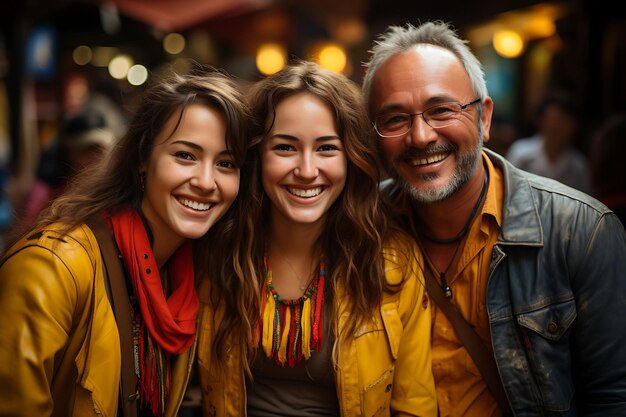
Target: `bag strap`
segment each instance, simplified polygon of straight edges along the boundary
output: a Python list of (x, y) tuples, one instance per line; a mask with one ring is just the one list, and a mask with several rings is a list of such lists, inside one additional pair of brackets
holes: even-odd
[(97, 215), (92, 217), (86, 222), (98, 241), (104, 262), (105, 276), (111, 291), (111, 302), (116, 320), (120, 337), (121, 361), (121, 368), (120, 391), (122, 412), (124, 417), (137, 417), (137, 406), (138, 392), (136, 388), (133, 344), (132, 313), (124, 274), (121, 264), (121, 259), (111, 233), (104, 220), (101, 216)]
[(511, 413), (510, 406), (500, 379), (495, 360), (471, 325), (463, 318), (456, 308), (446, 296), (441, 287), (435, 278), (429, 265), (424, 270), (425, 280), (425, 286), (428, 293), (435, 301), (438, 306), (444, 313), (452, 325), (457, 335), (472, 358), (473, 361), (479, 370), (487, 386), (499, 405), (500, 409), (504, 414)]

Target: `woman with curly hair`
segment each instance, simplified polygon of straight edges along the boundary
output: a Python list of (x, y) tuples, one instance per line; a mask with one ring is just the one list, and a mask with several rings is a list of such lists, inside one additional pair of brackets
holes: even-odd
[[(195, 259), (201, 265), (206, 264), (207, 252), (220, 245), (234, 221), (229, 211), (238, 195), (240, 172), (246, 150), (248, 111), (236, 83), (225, 73), (196, 65), (185, 75), (174, 74), (152, 85), (143, 97), (128, 130), (101, 163), (82, 173), (39, 219), (38, 224), (11, 247), (0, 260), (0, 416), (177, 416), (189, 380), (196, 346), (196, 317), (199, 304), (195, 286), (193, 245), (199, 243)], [(113, 277), (117, 275), (129, 294), (116, 298)], [(101, 252), (106, 255), (107, 241), (117, 256), (103, 260)], [(129, 366), (123, 366), (124, 351), (132, 356)], [(119, 382), (135, 388), (129, 396)], [(128, 305), (128, 314), (118, 314), (118, 307)], [(122, 325), (132, 328), (124, 339)]]
[(228, 288), (201, 290), (201, 313), (198, 357), (205, 415), (234, 416), (320, 416), (395, 415), (436, 416), (437, 410), (430, 358), (430, 311), (412, 242), (387, 223), (378, 188), (380, 177), (372, 134), (359, 88), (345, 76), (320, 68), (316, 63), (302, 61), (290, 64), (281, 71), (254, 84), (249, 92), (249, 104), (254, 117), (251, 145), (247, 155), (246, 178), (242, 180), (239, 214), (241, 223), (236, 238), (232, 265), (223, 266), (234, 276), (258, 285), (259, 298), (248, 307), (251, 320), (250, 335), (242, 341), (224, 337), (224, 324), (219, 324), (220, 294), (228, 296)]

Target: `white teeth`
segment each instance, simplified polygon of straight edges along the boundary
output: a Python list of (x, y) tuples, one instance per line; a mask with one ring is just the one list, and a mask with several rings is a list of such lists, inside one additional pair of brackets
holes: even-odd
[(441, 161), (447, 157), (447, 154), (437, 154), (421, 158), (415, 158), (411, 160), (411, 162), (413, 166), (429, 164)]
[(211, 204), (206, 203), (202, 203), (190, 200), (184, 199), (182, 199), (178, 201), (183, 205), (192, 209), (200, 211), (205, 211), (211, 208)]
[(322, 187), (313, 188), (309, 189), (302, 189), (289, 187), (287, 188), (290, 193), (295, 195), (299, 197), (308, 198), (313, 197), (319, 195), (322, 191)]

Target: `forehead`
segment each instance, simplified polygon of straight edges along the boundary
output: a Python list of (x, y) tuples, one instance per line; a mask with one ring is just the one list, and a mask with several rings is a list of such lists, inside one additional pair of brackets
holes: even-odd
[(329, 104), (319, 97), (308, 92), (299, 92), (283, 99), (276, 105), (274, 119), (270, 116), (267, 122), (269, 123), (273, 122), (273, 128), (291, 126), (299, 126), (303, 124), (329, 124), (333, 127), (335, 123), (334, 114)]
[(304, 109), (313, 110), (326, 107), (327, 109), (329, 106), (323, 99), (312, 93), (306, 91), (302, 91), (287, 96), (280, 100), (276, 106), (276, 113), (294, 110), (293, 107), (300, 107), (300, 109)]
[(403, 106), (419, 108), (428, 103), (433, 103), (437, 100), (449, 100), (461, 101), (473, 97), (473, 92), (470, 80), (460, 60), (450, 51), (442, 47), (425, 44), (415, 46), (409, 50), (392, 56), (380, 66), (373, 78), (372, 83), (370, 102), (370, 113), (375, 115), (380, 107), (398, 104)]

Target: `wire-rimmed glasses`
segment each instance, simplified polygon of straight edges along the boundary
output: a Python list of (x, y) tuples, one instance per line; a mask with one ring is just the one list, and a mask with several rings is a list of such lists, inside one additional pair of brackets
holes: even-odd
[(381, 137), (390, 138), (402, 136), (409, 132), (412, 126), (414, 116), (422, 116), (425, 122), (431, 127), (435, 129), (446, 127), (452, 124), (458, 117), (458, 115), (468, 107), (481, 101), (479, 97), (465, 104), (461, 104), (457, 102), (448, 102), (439, 104), (428, 108), (421, 112), (413, 114), (403, 113), (387, 113), (377, 116), (374, 122), (374, 127), (376, 131)]

